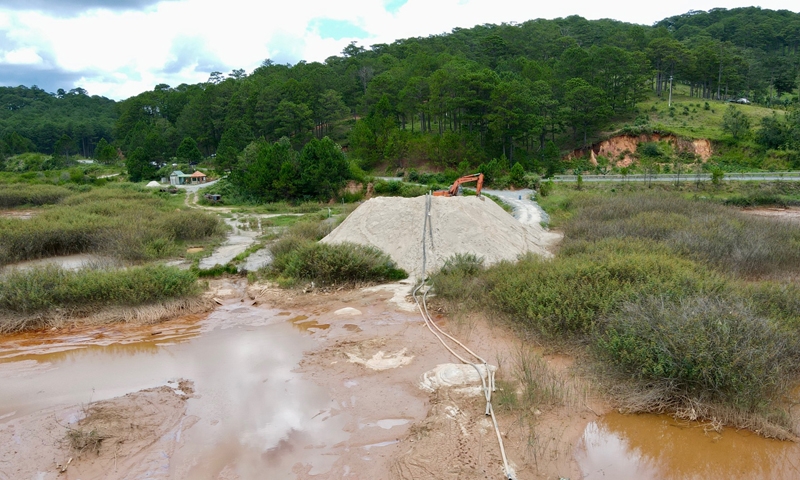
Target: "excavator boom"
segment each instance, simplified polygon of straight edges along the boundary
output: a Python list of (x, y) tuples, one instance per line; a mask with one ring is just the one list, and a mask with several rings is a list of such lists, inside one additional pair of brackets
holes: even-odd
[(448, 190), (441, 190), (433, 192), (433, 196), (444, 196), (449, 197), (458, 195), (460, 186), (463, 184), (477, 181), (476, 192), (477, 196), (480, 197), (484, 179), (484, 175), (481, 173), (474, 174), (463, 176), (457, 179)]

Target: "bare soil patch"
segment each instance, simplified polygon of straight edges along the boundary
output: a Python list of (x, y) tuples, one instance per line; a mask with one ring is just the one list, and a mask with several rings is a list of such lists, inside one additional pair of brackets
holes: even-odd
[(776, 207), (769, 207), (767, 208), (748, 208), (741, 210), (745, 213), (757, 216), (773, 218), (784, 221), (795, 223), (800, 223), (800, 207), (788, 207), (784, 208)]
[(112, 399), (74, 407), (60, 408), (37, 412), (4, 424), (0, 425), (0, 465), (3, 478), (72, 479), (143, 478), (154, 476), (161, 468), (164, 456), (168, 456), (178, 448), (181, 433), (192, 426), (198, 419), (186, 416), (186, 402), (194, 389), (191, 381), (181, 380), (169, 385), (143, 390)]

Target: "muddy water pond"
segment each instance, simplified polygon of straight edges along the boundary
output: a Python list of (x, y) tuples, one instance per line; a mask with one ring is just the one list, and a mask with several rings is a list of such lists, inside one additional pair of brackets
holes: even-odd
[(682, 422), (664, 415), (625, 415), (611, 413), (588, 425), (574, 455), (586, 479), (793, 479), (800, 479), (800, 446), (796, 443), (765, 439), (752, 432), (727, 428), (721, 433), (706, 430), (695, 422)]
[(303, 378), (295, 370), (305, 351), (315, 346), (313, 328), (324, 328), (319, 324), (297, 326), (297, 314), (288, 316), (273, 310), (243, 306), (239, 303), (222, 306), (205, 319), (194, 322), (161, 324), (142, 331), (134, 341), (117, 342), (114, 333), (80, 332), (52, 339), (47, 346), (24, 337), (17, 337), (0, 349), (0, 424), (59, 405), (82, 404), (120, 396), (133, 391), (159, 386), (180, 378), (193, 379), (195, 395), (187, 401), (186, 418), (197, 418), (197, 423), (182, 433), (181, 447), (169, 461), (169, 478), (216, 478), (224, 468), (235, 468), (243, 478), (296, 478), (291, 469), (299, 463), (311, 467), (310, 474), (325, 473), (337, 458), (329, 449), (350, 436), (342, 429), (348, 416), (331, 413), (336, 407), (325, 389)]

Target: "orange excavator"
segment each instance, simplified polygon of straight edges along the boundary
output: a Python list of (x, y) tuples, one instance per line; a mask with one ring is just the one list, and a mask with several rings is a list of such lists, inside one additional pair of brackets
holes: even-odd
[(463, 176), (457, 179), (448, 190), (440, 190), (432, 192), (434, 196), (442, 196), (447, 197), (458, 196), (461, 192), (461, 185), (463, 184), (477, 181), (476, 193), (478, 197), (480, 197), (484, 179), (484, 175), (481, 173), (474, 174)]

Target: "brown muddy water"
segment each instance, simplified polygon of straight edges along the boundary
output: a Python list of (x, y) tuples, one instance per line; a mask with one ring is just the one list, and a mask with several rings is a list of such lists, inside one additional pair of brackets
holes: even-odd
[[(274, 310), (244, 306), (239, 302), (218, 308), (205, 319), (174, 321), (144, 329), (121, 343), (123, 335), (114, 329), (88, 329), (51, 338), (45, 343), (31, 335), (10, 337), (0, 345), (0, 425), (25, 415), (59, 405), (80, 404), (116, 397), (133, 391), (162, 385), (179, 378), (193, 379), (196, 396), (188, 400), (186, 414), (200, 419), (193, 427), (183, 432), (182, 446), (169, 461), (169, 478), (216, 478), (222, 468), (234, 466), (243, 478), (295, 478), (291, 468), (299, 462), (311, 466), (311, 474), (327, 472), (338, 457), (330, 452), (332, 446), (348, 438), (349, 434), (343, 430), (348, 415), (336, 415), (337, 406), (324, 389), (295, 373), (304, 351), (315, 347), (314, 330), (326, 327), (312, 320), (284, 315)], [(164, 472), (151, 472), (153, 476), (161, 478)]]
[(800, 479), (800, 444), (765, 439), (752, 432), (727, 428), (721, 433), (704, 430), (703, 426), (695, 422), (682, 422), (663, 415), (624, 415), (612, 413), (588, 424), (574, 454), (586, 480), (603, 479), (768, 479)]
[[(13, 335), (0, 340), (0, 428), (21, 418), (59, 406), (83, 404), (116, 397), (183, 378), (194, 382), (195, 395), (186, 401), (186, 419), (197, 423), (178, 431), (177, 448), (148, 478), (219, 479), (234, 470), (241, 479), (269, 478), (273, 479), (362, 477), (366, 465), (380, 461), (381, 452), (406, 441), (405, 430), (424, 417), (431, 404), (411, 395), (418, 391), (414, 372), (393, 371), (398, 377), (386, 383), (387, 372), (353, 375), (340, 352), (317, 349), (326, 342), (332, 348), (355, 348), (354, 335), (363, 340), (378, 324), (396, 330), (406, 342), (420, 326), (409, 326), (411, 317), (385, 311), (369, 302), (355, 304), (365, 313), (337, 320), (346, 309), (332, 310), (345, 305), (333, 304), (328, 308), (286, 311), (245, 305), (237, 300), (229, 300), (209, 315), (193, 316), (144, 327), (114, 325), (83, 327), (64, 332)], [(800, 479), (800, 448), (797, 444), (763, 439), (750, 432), (727, 429), (721, 434), (704, 431), (702, 427), (655, 415), (622, 415), (611, 413), (589, 423), (573, 453), (585, 479)], [(315, 379), (298, 372), (298, 366), (309, 360), (308, 351), (318, 355), (306, 369), (316, 375)], [(354, 467), (335, 465), (345, 454)], [(393, 352), (401, 343), (375, 346)], [(531, 470), (520, 472), (519, 480), (531, 478)], [(330, 338), (341, 340), (343, 347), (335, 347)], [(337, 389), (338, 402), (331, 397)]]

